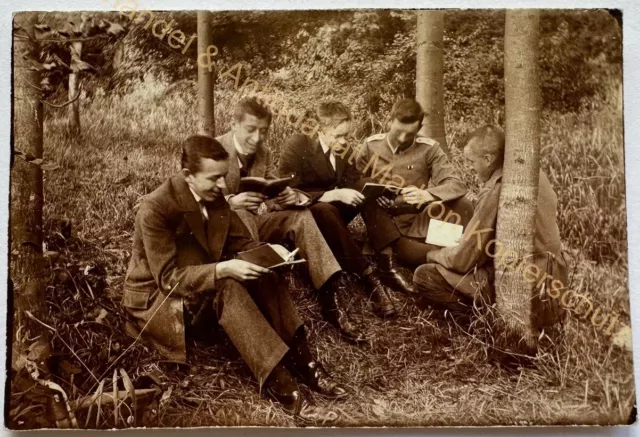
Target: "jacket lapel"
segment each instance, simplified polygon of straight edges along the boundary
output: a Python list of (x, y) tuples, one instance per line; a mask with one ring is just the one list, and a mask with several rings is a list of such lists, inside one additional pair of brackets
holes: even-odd
[(208, 253), (209, 251), (206, 235), (205, 234), (203, 217), (198, 203), (195, 199), (182, 175), (178, 174), (172, 178), (172, 182), (180, 208), (184, 211), (184, 217), (196, 239)]
[(229, 155), (229, 168), (225, 180), (227, 188), (224, 192), (225, 195), (232, 194), (237, 194), (239, 189), (240, 175), (240, 171), (238, 163), (237, 153), (233, 143), (233, 131), (230, 131), (225, 134), (216, 138), (223, 146)]
[(209, 215), (208, 226), (208, 243), (209, 251), (213, 259), (217, 262), (221, 257), (224, 247), (229, 229), (230, 215), (230, 209), (226, 203), (222, 203), (220, 208), (210, 209), (208, 211)]
[(320, 143), (317, 138), (310, 144), (310, 151), (312, 155), (308, 161), (316, 171), (322, 180), (330, 181), (334, 181), (334, 175), (330, 171)]
[(259, 177), (265, 177), (266, 173), (267, 159), (268, 159), (264, 144), (261, 144), (256, 152), (256, 154), (250, 169), (248, 171), (248, 176)]
[(340, 181), (345, 168), (346, 164), (343, 158), (342, 157), (336, 156), (336, 181)]

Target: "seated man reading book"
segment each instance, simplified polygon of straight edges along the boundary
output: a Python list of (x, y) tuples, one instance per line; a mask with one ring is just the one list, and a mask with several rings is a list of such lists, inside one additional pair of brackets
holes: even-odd
[(398, 101), (393, 106), (389, 120), (389, 132), (377, 134), (367, 138), (358, 151), (355, 166), (365, 175), (380, 183), (389, 183), (401, 188), (390, 198), (380, 198), (378, 203), (383, 208), (374, 208), (367, 214), (363, 215), (373, 249), (383, 258), (396, 256), (401, 263), (413, 268), (423, 263), (426, 253), (434, 247), (425, 243), (430, 219), (434, 216), (447, 216), (449, 212), (455, 213), (462, 225), (466, 225), (472, 214), (472, 204), (464, 197), (467, 189), (436, 140), (418, 135), (425, 115), (417, 100), (405, 98)]
[(279, 166), (279, 173), (282, 177), (291, 175), (295, 177), (295, 187), (303, 191), (310, 197), (311, 203), (309, 207), (324, 237), (331, 248), (342, 268), (359, 276), (378, 316), (389, 317), (396, 313), (395, 305), (388, 289), (383, 283), (383, 277), (362, 253), (361, 249), (355, 241), (348, 228), (349, 223), (358, 215), (362, 208), (369, 208), (363, 204), (364, 197), (359, 191), (363, 182), (360, 174), (351, 162), (334, 151), (339, 148), (345, 148), (352, 123), (352, 116), (348, 107), (337, 101), (326, 101), (319, 104), (316, 112), (319, 123), (318, 137), (312, 137), (302, 134), (296, 134), (289, 138), (283, 148)]
[[(494, 301), (494, 259), (487, 254), (492, 252), (487, 243), (494, 241), (501, 185), (505, 139), (502, 131), (499, 127), (488, 125), (479, 128), (472, 133), (464, 149), (464, 155), (470, 167), (474, 169), (484, 186), (481, 190), (473, 216), (458, 243), (451, 247), (444, 247), (428, 252), (424, 264), (415, 270), (414, 281), (426, 300), (434, 306), (449, 310), (470, 311), (474, 303), (478, 306), (491, 305)], [(559, 299), (550, 299), (550, 291), (567, 285), (567, 265), (561, 252), (561, 242), (556, 218), (557, 198), (546, 175), (540, 169), (537, 207), (535, 221), (535, 249), (532, 263), (539, 276), (532, 279), (537, 283), (533, 299), (533, 313), (536, 318), (535, 325), (540, 328), (557, 322), (562, 315), (562, 309), (558, 304)]]
[[(249, 251), (263, 244), (254, 240), (237, 214), (231, 211), (222, 194), (229, 165), (228, 154), (219, 142), (208, 136), (190, 136), (182, 145), (181, 171), (166, 181), (144, 199), (136, 215), (132, 255), (125, 281), (122, 303), (128, 316), (127, 332), (133, 336), (141, 334), (171, 361), (186, 363), (187, 359), (185, 335), (202, 330), (212, 316), (216, 318), (262, 387), (288, 410), (295, 414), (301, 411), (303, 399), (294, 374), (310, 387), (326, 396), (342, 398), (347, 392), (330, 378), (323, 368), (313, 357), (307, 344), (303, 324), (286, 287), (269, 269), (236, 258), (238, 252)], [(284, 247), (272, 246), (283, 257), (289, 253)]]
[[(236, 105), (233, 117), (232, 130), (217, 138), (230, 156), (229, 171), (226, 177), (226, 185), (225, 196), (232, 210), (236, 211), (257, 237), (264, 241), (275, 243), (287, 240), (293, 243), (300, 252), (300, 256), (307, 261), (306, 265), (314, 287), (318, 290), (323, 314), (327, 320), (337, 327), (340, 333), (349, 340), (359, 342), (367, 339), (362, 328), (353, 321), (343, 300), (347, 287), (343, 272), (310, 212), (299, 206), (306, 204), (308, 199), (304, 194), (287, 186), (275, 198), (270, 199), (264, 194), (254, 191), (241, 191), (242, 180), (251, 176), (254, 187), (260, 177), (269, 181), (278, 179), (270, 152), (264, 143), (272, 118), (271, 112), (254, 98), (245, 98)], [(262, 207), (262, 211), (257, 211), (264, 202), (267, 208)]]

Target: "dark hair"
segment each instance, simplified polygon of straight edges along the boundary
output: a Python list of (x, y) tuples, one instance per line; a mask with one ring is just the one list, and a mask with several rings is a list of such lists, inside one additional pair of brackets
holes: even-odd
[(393, 106), (390, 116), (389, 121), (393, 121), (395, 119), (403, 123), (414, 123), (418, 121), (422, 124), (424, 112), (419, 103), (415, 99), (405, 98), (396, 102)]
[(272, 114), (270, 110), (255, 97), (247, 97), (239, 101), (234, 108), (234, 118), (236, 122), (241, 122), (246, 114), (252, 115), (260, 119), (267, 119), (268, 123), (270, 124), (272, 120)]
[(505, 136), (503, 131), (499, 126), (488, 124), (475, 129), (465, 138), (464, 146), (468, 145), (472, 140), (476, 140), (477, 150), (480, 154), (492, 154), (498, 156), (500, 163), (504, 157), (505, 141)]
[(220, 142), (212, 137), (204, 135), (192, 135), (182, 142), (182, 147), (181, 168), (186, 168), (192, 173), (197, 173), (200, 169), (200, 164), (203, 159), (211, 159), (216, 161), (220, 161), (228, 159), (229, 155)]
[(352, 120), (352, 116), (348, 107), (339, 101), (332, 100), (319, 103), (316, 111), (316, 115), (320, 122), (321, 126), (326, 127), (335, 127), (343, 122)]

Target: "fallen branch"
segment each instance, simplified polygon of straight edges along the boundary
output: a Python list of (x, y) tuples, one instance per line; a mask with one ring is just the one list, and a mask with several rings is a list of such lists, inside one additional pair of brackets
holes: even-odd
[[(78, 400), (70, 402), (71, 409), (76, 411), (80, 409), (84, 409), (89, 407), (97, 400), (100, 405), (105, 404), (114, 403), (114, 395), (111, 393), (103, 393), (96, 399), (92, 399), (93, 396), (87, 396)], [(161, 388), (154, 388), (150, 389), (139, 389), (134, 391), (137, 402), (138, 400), (161, 394)], [(129, 392), (125, 390), (116, 391), (116, 402), (122, 402), (129, 396)]]

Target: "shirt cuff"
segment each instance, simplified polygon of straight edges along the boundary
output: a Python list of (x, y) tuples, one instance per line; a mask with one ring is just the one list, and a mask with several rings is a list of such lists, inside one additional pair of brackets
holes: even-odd
[(310, 197), (303, 193), (299, 191), (298, 190), (297, 195), (298, 200), (297, 203), (299, 205), (303, 205), (309, 203), (310, 199)]

